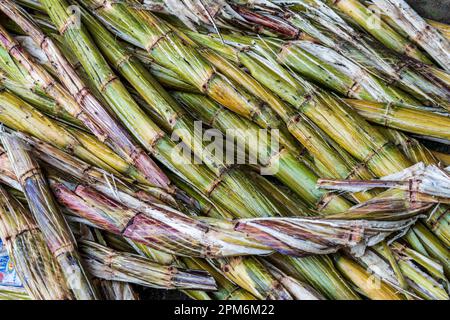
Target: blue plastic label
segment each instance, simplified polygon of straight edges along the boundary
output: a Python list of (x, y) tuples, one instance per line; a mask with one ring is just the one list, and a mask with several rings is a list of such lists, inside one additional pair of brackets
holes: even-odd
[(22, 287), (21, 282), (17, 275), (14, 265), (0, 239), (0, 286), (13, 287)]

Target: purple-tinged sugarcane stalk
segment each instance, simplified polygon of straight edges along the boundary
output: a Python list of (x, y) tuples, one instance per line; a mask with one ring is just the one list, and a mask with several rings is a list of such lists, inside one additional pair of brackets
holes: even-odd
[(31, 211), (39, 227), (43, 233), (44, 237), (49, 248), (61, 267), (65, 277), (67, 284), (77, 299), (86, 300), (96, 299), (96, 294), (84, 269), (78, 253), (76, 243), (72, 233), (66, 221), (53, 197), (46, 180), (37, 162), (32, 158), (31, 154), (26, 148), (25, 144), (18, 138), (3, 132), (1, 136), (1, 140), (5, 148), (13, 170), (24, 192)]

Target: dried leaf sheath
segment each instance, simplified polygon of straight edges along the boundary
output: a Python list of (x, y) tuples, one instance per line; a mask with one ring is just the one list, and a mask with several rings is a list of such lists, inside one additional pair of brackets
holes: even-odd
[(101, 141), (106, 141), (115, 148), (117, 152), (142, 172), (151, 184), (170, 190), (168, 179), (146, 153), (134, 142), (130, 136), (107, 111), (83, 83), (73, 68), (50, 38), (45, 36), (31, 20), (27, 18), (26, 13), (10, 1), (1, 1), (0, 9), (15, 20), (22, 28), (28, 32), (44, 51), (54, 67), (60, 79), (68, 89), (70, 93), (57, 83), (47, 71), (37, 64), (32, 57), (25, 52), (17, 42), (0, 26), (1, 44), (29, 73), (35, 82), (48, 94), (57, 101), (71, 114), (76, 118), (81, 120)]
[(0, 235), (4, 241), (9, 254), (12, 258), (19, 276), (26, 290), (32, 299), (41, 300), (58, 300), (73, 299), (72, 293), (66, 284), (62, 270), (57, 261), (48, 247), (42, 234), (31, 215), (22, 205), (0, 185)]
[(450, 172), (435, 165), (426, 166), (421, 162), (415, 165), (397, 173), (378, 180), (361, 181), (351, 180), (343, 181), (333, 180), (319, 180), (318, 185), (323, 188), (329, 188), (337, 190), (362, 190), (374, 188), (394, 188), (404, 190), (408, 192), (413, 202), (416, 197), (416, 201), (429, 202), (445, 202), (449, 203), (450, 193)]
[(1, 138), (3, 144), (9, 157), (15, 174), (25, 194), (32, 213), (43, 234), (49, 248), (60, 265), (68, 285), (77, 299), (96, 299), (96, 295), (84, 270), (77, 252), (75, 240), (57, 204), (56, 203), (38, 164), (31, 156), (24, 143), (16, 137), (3, 132)]

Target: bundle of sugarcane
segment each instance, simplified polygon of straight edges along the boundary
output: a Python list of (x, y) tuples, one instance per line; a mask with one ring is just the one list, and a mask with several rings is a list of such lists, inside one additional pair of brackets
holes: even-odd
[[(186, 166), (176, 169), (183, 170), (184, 175), (188, 174), (188, 179), (191, 183), (193, 182), (196, 187), (201, 189), (204, 193), (207, 192), (207, 195), (213, 198), (217, 203), (223, 201), (228, 198), (220, 196), (221, 189), (225, 188), (224, 184), (230, 180), (231, 176), (235, 178), (227, 189), (227, 194), (229, 197), (231, 190), (239, 188), (240, 193), (236, 200), (237, 201), (244, 195), (242, 192), (249, 188), (241, 183), (237, 186), (236, 171), (234, 170), (225, 172), (226, 176), (219, 180), (219, 184), (206, 175), (206, 181), (205, 180), (206, 171), (199, 172), (200, 167), (195, 168), (198, 174), (203, 175), (203, 181), (199, 181), (199, 175), (192, 175), (192, 171), (194, 168), (191, 166)], [(245, 212), (249, 210), (248, 205), (252, 205), (252, 211), (259, 212), (257, 215), (272, 215), (274, 211), (273, 207), (268, 209), (266, 204), (267, 200), (262, 199), (257, 206), (256, 197), (260, 197), (254, 192), (257, 191), (253, 189), (250, 203), (249, 201), (245, 202), (246, 206), (240, 206), (239, 211), (236, 207), (237, 203), (231, 203), (233, 213), (234, 212), (239, 212), (240, 215), (246, 216)], [(166, 157), (160, 160), (167, 162), (167, 149), (162, 149), (165, 145), (165, 143), (169, 143), (169, 149), (173, 148), (164, 136), (157, 140), (158, 143), (153, 147), (158, 147), (157, 151), (165, 153)], [(210, 180), (215, 192), (209, 195), (210, 191), (206, 191), (211, 188), (203, 184)], [(309, 182), (309, 193), (312, 193), (317, 198), (317, 191)], [(102, 59), (97, 59), (96, 62), (103, 66), (106, 66)], [(139, 112), (140, 111), (133, 106), (133, 108), (128, 108), (127, 111), (135, 111)], [(73, 31), (77, 33), (84, 30), (76, 28)], [(91, 64), (87, 61), (85, 68), (89, 69)], [(85, 62), (86, 56), (82, 56), (80, 60)], [(88, 44), (91, 48), (96, 49), (89, 41)], [(103, 76), (109, 75), (107, 66), (104, 70), (108, 72)], [(91, 72), (99, 72), (98, 68)], [(230, 209), (230, 201), (226, 205)], [(267, 126), (267, 125), (260, 121), (261, 125)], [(151, 121), (146, 120), (149, 125)], [(254, 213), (250, 213), (251, 216), (254, 216)], [(262, 118), (257, 115), (257, 119)], [(55, 9), (55, 5), (51, 8)], [(266, 117), (263, 113), (262, 117)], [(155, 154), (158, 155), (165, 155), (163, 154)], [(127, 101), (128, 104), (131, 101)], [(190, 170), (185, 170), (189, 168)], [(86, 40), (87, 38), (82, 39)], [(141, 117), (142, 113), (140, 113)], [(203, 185), (199, 185), (199, 183)]]
[[(102, 220), (105, 218), (100, 217), (100, 219), (95, 217), (91, 217), (91, 221), (94, 223), (101, 223), (101, 218)], [(84, 205), (76, 205), (75, 202), (72, 201), (72, 205), (76, 206), (75, 209), (78, 210), (82, 210), (82, 206)], [(87, 166), (79, 165), (78, 165), (74, 167), (77, 168), (81, 168), (81, 171), (85, 171), (82, 169)], [(142, 236), (145, 236), (146, 233), (142, 230), (143, 234), (141, 234), (141, 242), (142, 240)], [(263, 297), (261, 293), (255, 293), (257, 296), (262, 297)], [(117, 213), (121, 213), (118, 211), (117, 212), (117, 207), (115, 206), (113, 206)], [(100, 225), (107, 228), (108, 226), (105, 224)], [(140, 207), (139, 208), (143, 206), (143, 204), (141, 204), (136, 207)], [(102, 212), (99, 213), (104, 215), (105, 213), (105, 211)], [(91, 213), (93, 212), (92, 209), (89, 209)], [(115, 219), (117, 218), (119, 218), (117, 216), (114, 218), (115, 217), (111, 217)], [(49, 149), (47, 149), (47, 154), (49, 153)], [(65, 165), (66, 168), (70, 167), (67, 165)], [(116, 232), (113, 228), (111, 231)], [(81, 177), (83, 175), (78, 174), (78, 176), (80, 176)], [(4, 165), (3, 165), (4, 168), (8, 167)], [(235, 262), (234, 264), (233, 262), (234, 266), (236, 268)], [(123, 196), (119, 198), (123, 199)], [(376, 224), (379, 224), (379, 222), (376, 222)], [(81, 213), (83, 212), (81, 211), (80, 211)], [(226, 266), (226, 264), (223, 265)], [(261, 275), (262, 274), (258, 275), (261, 276)], [(249, 290), (251, 290), (250, 287)], [(58, 197), (58, 192), (57, 195)], [(104, 208), (104, 203), (103, 206)]]
[[(134, 299), (132, 285), (179, 289), (193, 299), (394, 299), (447, 299), (450, 272), (449, 177), (447, 155), (426, 148), (417, 138), (448, 144), (450, 85), (446, 26), (423, 20), (401, 1), (258, 0), (121, 1), (95, 0), (0, 0), (0, 10), (7, 16), (0, 27), (0, 99), (3, 148), (0, 155), (0, 182), (8, 186), (7, 198), (21, 214), (29, 206), (34, 228), (19, 238), (37, 233), (62, 276), (80, 281), (67, 281), (68, 298)], [(17, 254), (18, 268), (24, 274), (37, 267), (31, 257), (38, 248), (28, 243), (26, 254)], [(25, 285), (29, 298), (47, 298), (52, 288), (41, 288), (39, 280)], [(260, 129), (267, 129), (269, 140), (260, 140)], [(16, 296), (6, 290), (4, 298)]]
[[(356, 220), (358, 209), (350, 209), (348, 214), (341, 213), (338, 218), (333, 215), (325, 217), (297, 218), (273, 218), (241, 219), (232, 221), (210, 218), (192, 219), (166, 206), (140, 200), (118, 189), (112, 190), (102, 178), (94, 174), (100, 170), (92, 167), (88, 171), (83, 169), (88, 166), (80, 161), (47, 146), (45, 155), (37, 152), (37, 156), (59, 165), (59, 169), (80, 179), (91, 181), (91, 185), (76, 182), (66, 178), (59, 177), (57, 173), (50, 172), (48, 176), (50, 184), (59, 202), (73, 213), (88, 220), (92, 224), (150, 246), (158, 245), (163, 251), (184, 256), (199, 257), (222, 257), (244, 255), (264, 255), (276, 251), (291, 255), (302, 255), (306, 253), (324, 254), (336, 251), (340, 246), (359, 247), (365, 243), (370, 245), (383, 239), (384, 229), (386, 230), (385, 238), (395, 231), (402, 231), (415, 221), (415, 212), (401, 212), (397, 220), (394, 211), (387, 221), (378, 220), (376, 212), (366, 217), (362, 211)], [(11, 163), (4, 153), (1, 157), (1, 180), (16, 188), (18, 183), (11, 183), (15, 178)], [(181, 238), (186, 244), (190, 242), (190, 247), (181, 246)], [(173, 240), (174, 233), (178, 234), (177, 239)], [(164, 230), (172, 230), (165, 235)], [(372, 230), (371, 223), (376, 227)], [(117, 184), (122, 184), (118, 179)], [(59, 162), (54, 161), (59, 158)]]

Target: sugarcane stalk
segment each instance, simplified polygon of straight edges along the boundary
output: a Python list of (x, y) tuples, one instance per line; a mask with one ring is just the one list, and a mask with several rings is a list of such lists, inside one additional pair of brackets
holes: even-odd
[[(419, 269), (411, 260), (407, 255), (401, 253), (397, 244), (395, 246), (394, 253), (399, 266), (402, 272), (408, 279), (409, 284), (414, 290), (419, 295), (426, 299), (439, 300), (448, 300), (449, 297), (442, 285)], [(383, 257), (388, 258), (385, 252), (378, 251)]]
[(16, 270), (26, 291), (31, 298), (37, 300), (59, 300), (74, 299), (73, 294), (66, 283), (64, 275), (57, 261), (45, 242), (43, 234), (39, 229), (31, 214), (12, 196), (8, 193), (4, 187), (0, 186), (0, 234), (4, 242), (10, 257), (13, 259)]
[(374, 4), (385, 14), (390, 16), (412, 40), (420, 46), (446, 71), (450, 71), (450, 42), (441, 34), (430, 25), (411, 8), (405, 1), (399, 0), (374, 0)]
[(54, 42), (41, 31), (27, 16), (26, 12), (10, 1), (1, 1), (0, 9), (10, 17), (37, 42), (47, 56), (59, 77), (69, 92), (55, 81), (49, 73), (36, 63), (4, 29), (0, 28), (2, 36), (2, 45), (15, 60), (24, 67), (34, 81), (48, 94), (76, 118), (81, 120), (101, 141), (105, 141), (114, 147), (127, 162), (134, 165), (151, 184), (171, 191), (170, 182), (149, 156), (137, 145), (133, 141), (127, 132), (110, 116), (108, 112), (84, 84)]
[(187, 258), (182, 260), (186, 263), (187, 267), (192, 268), (206, 270), (210, 274), (211, 274), (216, 281), (218, 290), (212, 293), (211, 293), (216, 299), (221, 300), (256, 300), (256, 297), (251, 294), (251, 293), (236, 285), (226, 278), (219, 272), (209, 264), (206, 260), (198, 259)]
[(358, 100), (353, 100), (347, 99), (346, 102), (362, 116), (371, 122), (376, 123), (383, 126), (421, 135), (429, 136), (443, 139), (450, 140), (450, 136), (445, 128), (450, 128), (450, 119), (449, 117), (396, 104), (390, 103), (384, 104)]
[(324, 297), (313, 289), (313, 288), (306, 284), (292, 277), (285, 274), (279, 269), (267, 262), (265, 263), (270, 271), (283, 286), (287, 288), (287, 289), (292, 295), (294, 297), (298, 300), (324, 300)]
[(397, 254), (400, 258), (404, 258), (409, 259), (419, 266), (423, 267), (430, 275), (444, 286), (448, 287), (448, 281), (444, 273), (444, 269), (442, 265), (436, 261), (404, 245), (398, 242), (394, 242), (392, 245), (392, 249), (393, 253)]
[(349, 280), (361, 290), (363, 294), (371, 299), (376, 300), (403, 300), (402, 295), (398, 293), (395, 289), (384, 282), (380, 280), (377, 280), (377, 278), (369, 273), (363, 268), (355, 262), (349, 259), (342, 259), (342, 257), (336, 257), (336, 264), (338, 269), (343, 271), (343, 273), (350, 277)]
[(11, 288), (7, 286), (0, 286), (0, 300), (2, 301), (15, 300), (31, 300), (30, 296), (27, 293), (24, 288)]
[(393, 50), (406, 55), (423, 62), (427, 63), (431, 63), (431, 60), (424, 54), (408, 39), (398, 33), (386, 23), (381, 18), (379, 15), (375, 14), (362, 3), (357, 0), (348, 0), (340, 1), (337, 3), (330, 0), (327, 0), (326, 3), (340, 12), (350, 17), (354, 21), (387, 47)]
[(189, 289), (212, 290), (216, 289), (215, 281), (207, 272), (198, 270), (185, 270), (177, 268), (173, 266), (168, 267), (156, 264), (147, 259), (134, 254), (122, 253), (100, 245), (94, 242), (85, 240), (80, 243), (81, 256), (87, 261), (88, 271), (97, 277), (108, 280), (128, 282), (135, 283), (140, 285), (163, 289)]
[(84, 128), (82, 122), (74, 118), (64, 110), (59, 107), (54, 101), (46, 96), (36, 93), (31, 91), (20, 83), (12, 79), (7, 77), (5, 73), (0, 70), (0, 85), (34, 106), (40, 111), (46, 114), (68, 123), (79, 128)]
[(433, 258), (441, 262), (442, 266), (443, 265), (446, 276), (448, 277), (450, 273), (450, 255), (446, 246), (442, 244), (439, 240), (433, 238), (431, 232), (422, 223), (418, 223), (413, 230), (415, 234), (420, 240), (422, 244), (425, 248), (428, 254)]
[[(387, 243), (383, 241), (383, 243), (379, 245), (376, 249), (382, 251), (394, 272), (397, 280), (401, 288), (405, 290), (408, 290), (408, 285), (406, 281), (405, 277), (401, 270), (397, 261), (391, 249)], [(406, 297), (409, 298), (409, 296)]]
[(145, 178), (136, 168), (131, 166), (124, 161), (109, 148), (79, 130), (73, 129), (68, 130), (53, 120), (42, 114), (27, 103), (11, 93), (6, 91), (0, 91), (0, 97), (2, 100), (2, 111), (0, 117), (1, 122), (9, 127), (32, 135), (57, 147), (70, 152), (78, 157), (90, 163), (103, 168), (107, 171), (117, 174), (131, 177), (142, 183), (146, 182)]
[[(385, 14), (380, 9), (377, 5), (371, 2), (366, 2), (365, 4), (369, 9), (378, 14), (381, 14), (381, 18), (394, 29), (404, 37), (408, 37), (408, 34), (403, 30), (401, 26), (397, 24), (395, 20), (391, 17)], [(425, 19), (426, 22), (433, 27), (442, 34), (445, 38), (450, 39), (450, 32), (449, 25), (447, 24), (430, 19)]]
[(77, 299), (96, 299), (96, 294), (93, 289), (81, 263), (81, 260), (76, 249), (76, 243), (74, 238), (52, 195), (47, 183), (37, 162), (31, 157), (30, 152), (26, 150), (25, 144), (16, 137), (3, 133), (1, 139), (12, 165), (15, 174), (25, 193), (31, 211), (42, 232), (48, 246), (55, 258), (61, 266), (67, 284)]

